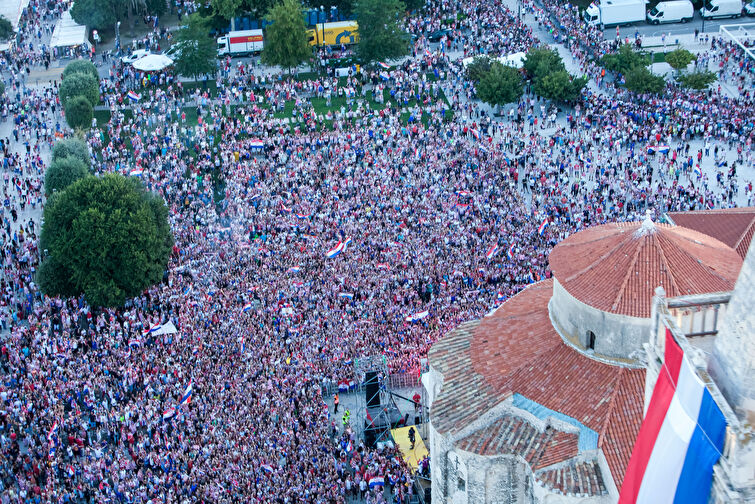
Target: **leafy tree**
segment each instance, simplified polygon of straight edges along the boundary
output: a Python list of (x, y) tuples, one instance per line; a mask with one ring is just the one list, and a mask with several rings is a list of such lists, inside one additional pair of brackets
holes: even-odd
[(405, 1), (406, 9), (407, 11), (412, 12), (421, 10), (424, 6), (425, 2), (425, 0), (407, 0)]
[[(212, 13), (228, 20), (247, 12), (251, 12), (261, 16), (268, 12), (276, 3), (276, 0), (211, 0)], [(328, 3), (323, 1), (323, 4)]]
[(693, 61), (696, 60), (696, 55), (685, 49), (680, 48), (665, 54), (665, 61), (676, 71), (684, 69)]
[(638, 66), (629, 70), (625, 77), (625, 87), (630, 90), (637, 93), (643, 93), (658, 94), (665, 88), (665, 79), (661, 76), (654, 75), (644, 66)]
[(92, 75), (99, 82), (99, 75), (97, 69), (91, 61), (83, 59), (76, 59), (78, 60), (71, 61), (66, 67), (62, 73), (62, 77), (64, 80), (69, 76), (75, 73), (80, 73)]
[(66, 120), (73, 129), (87, 129), (91, 127), (93, 115), (93, 108), (89, 101), (84, 96), (76, 96), (67, 100), (65, 107), (65, 112)]
[(152, 15), (161, 16), (167, 12), (167, 2), (164, 0), (146, 0), (144, 4), (147, 12)]
[(695, 71), (697, 72), (684, 73), (676, 77), (676, 79), (682, 86), (693, 89), (700, 90), (706, 89), (711, 84), (717, 80), (717, 76), (715, 73), (708, 71)]
[(188, 17), (188, 24), (177, 32), (176, 42), (181, 44), (181, 49), (174, 63), (176, 71), (181, 75), (194, 77), (196, 81), (202, 75), (214, 75), (217, 69), (216, 57), (217, 53), (214, 41), (209, 37), (206, 18), (201, 17), (197, 12)]
[(5, 90), (5, 85), (1, 80), (0, 83), (0, 96), (2, 96), (4, 94)]
[(265, 65), (278, 66), (288, 69), (295, 68), (310, 57), (312, 52), (307, 40), (307, 32), (302, 11), (301, 3), (297, 0), (284, 0), (270, 9), (265, 19), (273, 24), (267, 27), (265, 35), (266, 39), (261, 56), (261, 60)]
[(50, 164), (45, 174), (45, 191), (47, 196), (56, 192), (60, 192), (76, 181), (87, 176), (88, 172), (87, 166), (80, 158), (73, 156), (54, 159)]
[(400, 26), (400, 21), (405, 9), (404, 3), (399, 0), (358, 0), (355, 7), (356, 18), (359, 26), (359, 41), (357, 47), (357, 54), (360, 60), (364, 63), (389, 60), (398, 58), (408, 53), (409, 45), (409, 34)]
[(484, 76), (490, 72), (493, 60), (488, 55), (481, 55), (475, 57), (466, 68), (466, 73), (467, 79), (475, 83), (480, 81)]
[(74, 157), (79, 159), (89, 168), (91, 157), (87, 145), (81, 139), (74, 137), (70, 137), (56, 142), (52, 151), (52, 161), (68, 157)]
[(518, 70), (512, 67), (504, 65), (497, 61), (492, 64), (489, 72), (482, 77), (476, 87), (477, 93), (481, 100), (493, 106), (503, 105), (517, 101), (523, 95), (522, 79)]
[(0, 41), (4, 41), (12, 37), (14, 32), (12, 24), (8, 19), (1, 15), (0, 16)]
[(77, 0), (74, 4), (70, 11), (73, 19), (79, 24), (85, 25), (91, 28), (101, 29), (106, 28), (112, 28), (117, 21), (124, 18), (127, 15), (128, 3), (121, 0)]
[(528, 77), (534, 80), (539, 79), (552, 72), (560, 71), (565, 69), (562, 59), (556, 50), (544, 47), (530, 49), (527, 53), (524, 62), (523, 67)]
[(619, 73), (623, 75), (627, 75), (629, 71), (637, 67), (644, 67), (650, 64), (649, 56), (645, 53), (635, 51), (630, 44), (622, 44), (617, 52), (604, 55), (601, 60), (603, 66), (608, 70)]
[(50, 296), (69, 296), (83, 294), (92, 306), (121, 306), (129, 298), (161, 280), (170, 255), (173, 242), (167, 218), (168, 212), (163, 200), (158, 196), (147, 192), (138, 180), (109, 173), (102, 177), (84, 177), (55, 196), (44, 209), (44, 222), (39, 245), (49, 254), (40, 267), (38, 282), (44, 293)]
[(98, 104), (99, 100), (99, 81), (88, 73), (71, 73), (62, 81), (59, 90), (59, 94), (60, 100), (64, 107), (71, 98), (81, 96), (87, 99), (92, 106)]
[(535, 81), (534, 89), (535, 93), (547, 99), (558, 102), (574, 102), (579, 98), (582, 88), (587, 84), (587, 77), (582, 77), (572, 78), (564, 69), (550, 73)]

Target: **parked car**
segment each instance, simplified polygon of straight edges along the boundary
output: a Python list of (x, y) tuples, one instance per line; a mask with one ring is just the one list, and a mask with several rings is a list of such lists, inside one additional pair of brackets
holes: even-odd
[(752, 1), (746, 4), (743, 9), (745, 14), (750, 17), (755, 16), (755, 0), (752, 0)]
[(132, 64), (136, 61), (149, 54), (150, 54), (150, 51), (145, 49), (139, 49), (134, 51), (129, 55), (122, 57), (121, 60), (124, 64)]
[(442, 29), (431, 33), (428, 37), (429, 42), (438, 42), (445, 36), (452, 39), (452, 31), (449, 29)]

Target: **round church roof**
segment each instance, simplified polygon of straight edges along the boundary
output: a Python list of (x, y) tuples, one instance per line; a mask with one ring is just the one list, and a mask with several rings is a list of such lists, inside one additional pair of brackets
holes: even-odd
[(572, 235), (558, 244), (551, 252), (549, 262), (555, 278), (575, 298), (601, 311), (646, 318), (650, 316), (653, 294), (656, 287), (663, 286), (668, 297), (733, 290), (743, 260), (732, 248), (709, 236), (686, 228), (655, 223), (647, 219), (643, 222), (605, 224), (589, 228)]

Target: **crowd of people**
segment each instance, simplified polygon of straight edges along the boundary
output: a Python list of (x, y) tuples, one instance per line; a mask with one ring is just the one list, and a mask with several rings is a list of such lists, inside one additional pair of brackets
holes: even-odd
[[(45, 167), (55, 140), (65, 134), (54, 85), (32, 87), (23, 82), (27, 67), (44, 65), (43, 41), (5, 55), (2, 147), (3, 172), (0, 382), (0, 499), (4, 502), (151, 502), (408, 503), (414, 491), (412, 472), (392, 445), (368, 446), (360, 437), (361, 424), (343, 421), (329, 405), (338, 382), (361, 379), (354, 363), (365, 357), (384, 356), (388, 373), (420, 376), (429, 346), (459, 322), (478, 318), (532, 282), (549, 276), (548, 253), (558, 241), (586, 226), (670, 211), (752, 204), (754, 105), (745, 87), (752, 82), (752, 63), (720, 44), (703, 56), (744, 87), (738, 98), (715, 90), (697, 94), (671, 86), (663, 96), (635, 96), (612, 84), (587, 89), (576, 106), (562, 109), (529, 93), (498, 117), (478, 101), (459, 60), (478, 53), (505, 54), (564, 39), (585, 73), (596, 78), (596, 65), (586, 54), (612, 49), (599, 30), (586, 28), (572, 8), (524, 2), (525, 12), (547, 28), (552, 39), (544, 40), (514, 10), (499, 2), (431, 0), (406, 26), (416, 36), (411, 56), (390, 69), (290, 82), (256, 65), (224, 60), (215, 79), (193, 87), (171, 75), (141, 76), (115, 59), (105, 59), (101, 91), (110, 119), (85, 133), (95, 172), (140, 173), (145, 186), (165, 198), (175, 243), (165, 280), (118, 309), (92, 309), (83, 298), (52, 299), (39, 292), (33, 278), (42, 252), (37, 249)], [(24, 34), (47, 33), (61, 3), (31, 1)], [(428, 33), (450, 25), (451, 36), (431, 45)], [(132, 88), (142, 95), (137, 103), (123, 97)]]

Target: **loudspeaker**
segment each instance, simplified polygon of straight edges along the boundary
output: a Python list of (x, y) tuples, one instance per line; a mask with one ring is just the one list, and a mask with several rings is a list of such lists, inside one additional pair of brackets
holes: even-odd
[(365, 375), (365, 391), (367, 408), (380, 406), (379, 382), (377, 372), (373, 371), (368, 371)]

